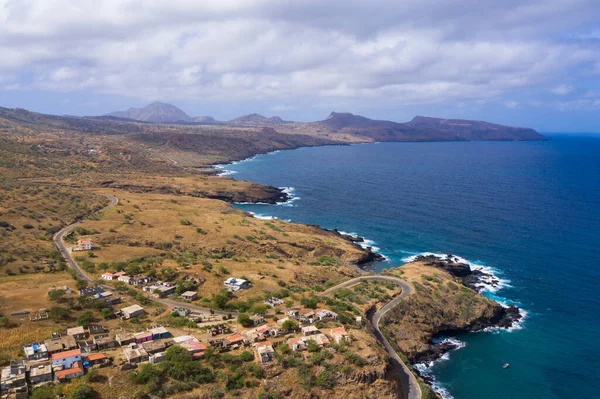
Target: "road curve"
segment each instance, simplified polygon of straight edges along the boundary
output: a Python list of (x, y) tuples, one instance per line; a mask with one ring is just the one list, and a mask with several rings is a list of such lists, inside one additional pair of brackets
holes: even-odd
[(394, 365), (398, 372), (402, 386), (407, 387), (408, 391), (404, 393), (406, 399), (422, 399), (422, 391), (415, 376), (409, 368), (402, 360), (380, 330), (379, 323), (384, 315), (413, 292), (411, 287), (406, 281), (396, 277), (379, 275), (364, 275), (346, 281), (319, 293), (318, 295), (323, 296), (328, 295), (341, 288), (347, 288), (358, 284), (365, 281), (389, 281), (401, 287), (401, 293), (371, 316), (370, 320), (374, 330), (374, 334), (378, 340), (384, 347), (390, 356)]
[[(82, 221), (78, 221), (62, 229), (54, 235), (53, 240), (55, 244), (66, 260), (71, 269), (74, 270), (79, 279), (89, 282), (93, 282), (93, 279), (83, 270), (79, 266), (66, 247), (64, 242), (63, 237), (74, 229)], [(208, 313), (211, 313), (211, 309), (162, 298), (155, 298), (147, 297), (151, 300), (169, 306), (186, 308), (192, 311)], [(111, 200), (111, 203), (97, 212), (97, 213), (101, 213), (114, 206), (119, 202), (118, 198), (110, 195), (102, 194), (103, 195)], [(212, 313), (218, 315), (236, 315), (238, 312), (228, 312), (213, 310)], [(106, 289), (111, 289), (110, 287), (106, 287)]]

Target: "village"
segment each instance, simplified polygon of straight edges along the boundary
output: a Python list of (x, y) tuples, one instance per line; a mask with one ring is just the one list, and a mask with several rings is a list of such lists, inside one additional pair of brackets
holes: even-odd
[[(159, 324), (135, 328), (131, 331), (118, 327), (111, 330), (103, 323), (92, 323), (85, 326), (75, 326), (56, 332), (43, 341), (29, 343), (23, 347), (24, 358), (11, 360), (9, 366), (2, 369), (0, 385), (3, 398), (27, 398), (34, 388), (47, 384), (60, 384), (82, 376), (95, 368), (112, 367), (124, 372), (144, 363), (156, 364), (166, 360), (166, 351), (173, 346), (181, 347), (190, 354), (192, 359), (201, 359), (209, 348), (216, 352), (247, 351), (252, 353), (254, 362), (267, 368), (274, 360), (277, 347), (282, 345), (297, 353), (306, 353), (323, 348), (335, 353), (331, 343), (338, 345), (351, 345), (354, 333), (362, 326), (362, 320), (360, 316), (354, 320), (356, 331), (348, 329), (338, 321), (338, 314), (325, 308), (310, 309), (301, 306), (285, 307), (282, 298), (266, 297), (263, 303), (271, 310), (260, 314), (245, 315), (245, 319), (219, 315), (202, 319), (184, 305), (198, 298), (198, 291), (185, 291), (176, 298), (182, 304), (168, 309), (173, 316), (187, 318), (197, 325), (196, 329), (167, 328)], [(102, 274), (101, 279), (107, 283), (120, 282), (140, 288), (149, 296), (155, 298), (175, 297), (175, 284), (154, 280), (146, 276), (132, 276), (122, 272)], [(80, 297), (88, 297), (95, 301), (102, 301), (111, 307), (121, 303), (113, 288), (99, 284), (82, 288), (77, 291)], [(148, 318), (147, 310), (136, 303), (116, 309), (111, 317), (134, 323), (137, 318)], [(223, 282), (224, 289), (234, 292), (251, 288), (251, 283), (245, 279), (230, 277)], [(44, 314), (41, 310), (36, 317)]]

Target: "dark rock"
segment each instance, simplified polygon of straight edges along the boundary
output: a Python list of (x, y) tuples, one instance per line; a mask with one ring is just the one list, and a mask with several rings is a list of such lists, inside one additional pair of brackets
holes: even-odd
[(430, 344), (428, 348), (424, 351), (420, 352), (413, 357), (412, 362), (415, 363), (428, 363), (437, 360), (442, 357), (445, 353), (458, 348), (458, 344), (445, 340), (434, 344)]

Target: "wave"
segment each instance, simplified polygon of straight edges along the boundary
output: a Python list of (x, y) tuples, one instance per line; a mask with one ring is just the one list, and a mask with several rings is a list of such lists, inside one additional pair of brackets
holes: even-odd
[(339, 233), (345, 235), (354, 237), (358, 238), (359, 237), (363, 238), (363, 242), (357, 242), (355, 243), (364, 249), (368, 249), (369, 246), (373, 252), (380, 254), (385, 260), (386, 261), (390, 261), (390, 258), (380, 252), (380, 248), (375, 245), (378, 244), (374, 241), (364, 237), (354, 232), (347, 232), (339, 230), (338, 231)]
[(433, 373), (433, 367), (436, 363), (446, 361), (450, 359), (450, 353), (465, 347), (467, 344), (453, 337), (449, 338), (441, 338), (432, 340), (435, 343), (450, 343), (456, 346), (455, 348), (445, 354), (438, 359), (434, 361), (422, 363), (417, 363), (411, 366), (420, 374), (428, 380), (433, 390), (439, 394), (444, 399), (453, 399), (453, 397), (447, 389), (438, 381), (436, 379)]
[[(504, 288), (511, 287), (510, 280), (499, 277), (502, 273), (502, 271), (484, 264), (479, 261), (470, 261), (457, 255), (452, 255), (454, 261), (457, 262), (468, 264), (472, 270), (478, 270), (491, 276), (492, 277), (484, 277), (481, 279), (479, 284), (482, 289), (482, 292), (486, 292), (490, 294), (496, 293)], [(422, 252), (420, 253), (412, 253), (412, 255), (402, 258), (403, 261), (407, 263), (412, 262), (419, 256), (435, 256), (443, 259), (447, 258), (447, 254), (428, 252)], [(498, 302), (501, 302), (505, 300), (504, 298), (499, 298)]]
[(259, 214), (254, 212), (248, 211), (246, 211), (250, 214), (255, 218), (263, 220), (280, 220), (286, 222), (291, 222), (291, 220), (289, 219), (281, 219), (275, 216), (269, 215)]
[(300, 196), (295, 195), (295, 188), (293, 187), (280, 187), (281, 190), (288, 196), (288, 200), (284, 202), (279, 202), (275, 205), (282, 206), (295, 206), (294, 202), (302, 198), (298, 197)]

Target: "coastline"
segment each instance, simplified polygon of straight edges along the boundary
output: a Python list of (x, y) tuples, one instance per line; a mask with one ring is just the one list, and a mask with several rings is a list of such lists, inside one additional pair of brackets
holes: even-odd
[[(432, 366), (437, 362), (447, 360), (451, 352), (462, 348), (466, 345), (455, 337), (468, 332), (487, 332), (497, 329), (508, 331), (522, 328), (522, 322), (527, 313), (523, 310), (491, 298), (487, 298), (505, 309), (517, 309), (516, 313), (512, 310), (508, 318), (502, 317), (494, 322), (484, 322), (471, 329), (459, 329), (438, 334), (431, 337), (432, 349), (417, 361), (409, 360), (410, 366), (414, 371), (432, 390), (445, 399), (452, 398), (451, 394), (436, 382), (435, 376), (430, 372)], [(470, 271), (470, 276), (462, 282), (465, 286), (474, 290), (480, 295), (485, 291), (494, 292), (508, 286), (508, 281), (494, 275), (492, 269), (478, 264), (476, 268)], [(358, 262), (350, 267), (362, 274), (372, 271), (367, 268), (375, 262), (390, 260), (377, 252), (378, 248), (366, 245), (366, 242), (373, 242), (353, 233), (346, 233), (335, 228), (331, 229), (324, 228), (318, 225), (310, 225), (326, 231), (333, 232), (351, 242), (357, 247), (368, 251), (367, 262)], [(267, 155), (290, 150), (298, 150), (307, 147), (299, 147), (281, 150), (276, 150), (258, 154), (236, 161), (214, 164), (213, 168), (222, 172), (219, 176), (230, 177), (238, 172), (225, 169), (226, 165), (235, 165), (253, 160), (260, 155)], [(236, 204), (249, 204), (282, 205), (290, 201), (289, 195), (285, 201), (270, 203), (253, 202)], [(340, 144), (325, 145), (328, 146), (370, 144), (377, 143), (364, 143)], [(457, 261), (465, 261), (468, 268), (470, 263), (462, 258), (455, 257)], [(259, 216), (259, 218), (277, 218), (273, 216)], [(285, 188), (276, 188), (283, 193)]]

